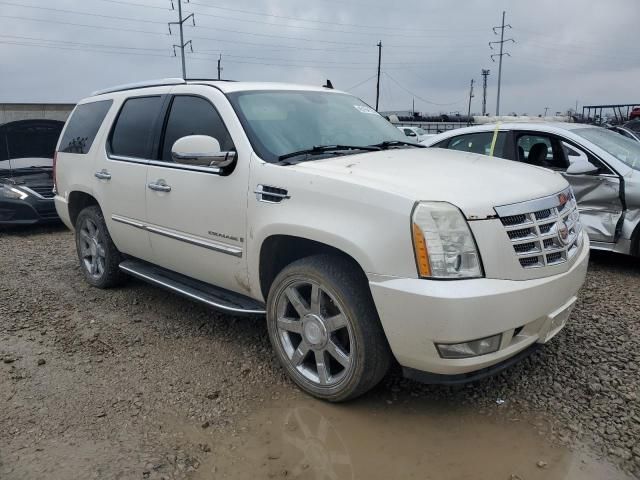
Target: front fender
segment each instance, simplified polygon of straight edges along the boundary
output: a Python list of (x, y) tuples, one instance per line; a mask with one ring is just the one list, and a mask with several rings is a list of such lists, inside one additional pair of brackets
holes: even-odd
[(252, 188), (259, 183), (286, 189), (290, 197), (277, 204), (262, 202), (254, 195), (250, 195), (248, 204), (247, 259), (251, 288), (252, 292), (260, 292), (259, 270), (261, 245), (272, 235), (287, 235), (311, 240), (336, 248), (356, 260), (365, 273), (407, 278), (417, 278), (410, 228), (410, 218), (413, 202), (407, 198), (391, 193), (333, 178), (305, 174), (283, 167), (269, 165), (260, 169), (260, 179), (252, 180)]

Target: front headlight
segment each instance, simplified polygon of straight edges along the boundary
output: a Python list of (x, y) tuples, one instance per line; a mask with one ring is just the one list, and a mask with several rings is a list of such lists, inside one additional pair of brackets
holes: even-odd
[(416, 261), (420, 277), (448, 279), (461, 278), (476, 278), (483, 276), (479, 253), (467, 222), (460, 210), (452, 204), (445, 202), (420, 202), (415, 206), (412, 218), (412, 232)]
[(16, 188), (5, 185), (0, 185), (0, 196), (7, 198), (23, 200), (27, 198), (28, 194)]

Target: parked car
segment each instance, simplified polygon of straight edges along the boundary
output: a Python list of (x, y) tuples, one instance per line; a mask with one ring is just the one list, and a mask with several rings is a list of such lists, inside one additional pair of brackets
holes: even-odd
[(640, 120), (633, 120), (628, 122), (623, 125), (624, 128), (633, 132), (637, 134), (640, 134)]
[(459, 129), (433, 137), (426, 143), (431, 146), (479, 153), (490, 155), (495, 133), (494, 155), (500, 157), (554, 170), (564, 176), (573, 188), (585, 229), (591, 240), (591, 248), (640, 256), (640, 144), (604, 128), (584, 124), (562, 123), (506, 123)]
[[(88, 283), (101, 288), (112, 287), (129, 274), (232, 314), (266, 315), (268, 333), (276, 354), (288, 374), (305, 391), (325, 400), (340, 401), (361, 395), (379, 382), (395, 358), (407, 377), (429, 382), (454, 383), (469, 381), (500, 371), (550, 340), (564, 326), (586, 274), (589, 250), (569, 185), (559, 174), (506, 161), (425, 148), (410, 141), (362, 100), (335, 90), (282, 84), (167, 80), (105, 90), (81, 101), (72, 114), (57, 148), (56, 207), (65, 224), (74, 230), (81, 269)], [(532, 242), (541, 248), (535, 256), (527, 249)]]
[(419, 127), (399, 126), (397, 128), (402, 132), (408, 137), (420, 143), (424, 142), (428, 138), (432, 135), (427, 134), (426, 131)]
[(640, 132), (632, 130), (627, 128), (623, 125), (624, 126), (618, 126), (610, 127), (609, 130), (610, 130), (632, 140), (640, 143)]
[(26, 225), (59, 220), (53, 198), (53, 159), (55, 150), (64, 122), (51, 120), (21, 120), (0, 125), (0, 225)]
[(634, 107), (630, 113), (629, 115), (629, 119), (632, 120), (639, 119), (640, 117), (640, 107)]

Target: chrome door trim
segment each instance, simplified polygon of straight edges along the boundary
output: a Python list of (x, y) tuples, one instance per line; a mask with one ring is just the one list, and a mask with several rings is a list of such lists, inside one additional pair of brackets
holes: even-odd
[(144, 230), (146, 230), (146, 228), (144, 224), (138, 221), (125, 217), (120, 216), (115, 214), (112, 214), (111, 219), (116, 222), (128, 225), (137, 228)]
[(130, 163), (145, 164), (145, 165), (149, 163), (149, 160), (144, 159), (140, 158), (132, 157), (125, 156), (112, 154), (107, 152), (107, 158), (110, 160), (129, 162)]
[(158, 226), (147, 224), (131, 219), (114, 214), (110, 217), (113, 221), (124, 224), (163, 236), (221, 253), (241, 258), (243, 254), (243, 249), (235, 246), (218, 242), (213, 242), (204, 240), (169, 230)]

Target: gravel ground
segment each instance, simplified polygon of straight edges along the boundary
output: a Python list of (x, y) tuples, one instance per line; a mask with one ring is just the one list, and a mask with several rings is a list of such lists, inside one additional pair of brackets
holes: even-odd
[[(298, 394), (276, 363), (261, 319), (228, 317), (134, 280), (124, 288), (104, 292), (85, 285), (77, 264), (72, 235), (61, 227), (0, 231), (0, 478), (192, 478), (211, 451), (212, 435), (239, 435), (239, 421), (277, 396)], [(640, 262), (620, 256), (593, 254), (586, 284), (567, 327), (556, 339), (533, 356), (499, 376), (460, 388), (419, 385), (392, 374), (370, 395), (390, 405), (408, 398), (432, 398), (487, 415), (540, 419), (537, 427), (552, 441), (575, 448), (583, 444), (628, 472), (640, 477), (640, 289)]]

